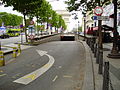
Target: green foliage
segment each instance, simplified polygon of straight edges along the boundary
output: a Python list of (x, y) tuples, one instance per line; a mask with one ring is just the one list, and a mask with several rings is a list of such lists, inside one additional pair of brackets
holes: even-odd
[(82, 27), (78, 27), (79, 32), (82, 32)]
[[(111, 2), (109, 1), (111, 0), (107, 1), (109, 0), (104, 0), (104, 2), (100, 2), (100, 0), (78, 0), (80, 1), (75, 0), (71, 0), (64, 2), (69, 6), (67, 7), (70, 12), (76, 10), (74, 11), (80, 10), (78, 11), (82, 11), (83, 14), (87, 12), (88, 11), (92, 11), (92, 8), (93, 10), (96, 6), (100, 5), (98, 6), (102, 6)], [(106, 2), (107, 2), (107, 3), (106, 4)]]
[(21, 16), (13, 15), (15, 14), (10, 14), (5, 12), (1, 12), (0, 15), (1, 19), (0, 20), (0, 25), (3, 21), (4, 23), (4, 25), (7, 26), (19, 26), (22, 22), (23, 18)]
[[(65, 28), (66, 28), (66, 26), (63, 19), (62, 20), (62, 16), (58, 15), (55, 11), (52, 10), (52, 6), (45, 0), (0, 0), (7, 6), (13, 6), (13, 9), (18, 11), (22, 13), (24, 16), (24, 20), (26, 15), (30, 18), (30, 20), (34, 17), (38, 18), (37, 19), (38, 24), (39, 23), (43, 23), (46, 22), (52, 24), (53, 27), (57, 27), (60, 28), (61, 26)], [(25, 22), (26, 26), (28, 26), (28, 20), (26, 21), (25, 19), (26, 24)], [(12, 20), (16, 22), (14, 19)]]

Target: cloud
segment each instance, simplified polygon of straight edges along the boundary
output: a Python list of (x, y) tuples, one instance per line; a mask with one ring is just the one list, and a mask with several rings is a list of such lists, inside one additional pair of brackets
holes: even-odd
[(13, 12), (13, 7), (4, 7), (3, 5), (1, 6), (0, 7), (0, 12), (5, 12), (18, 15), (19, 16), (23, 16), (23, 15), (15, 10)]

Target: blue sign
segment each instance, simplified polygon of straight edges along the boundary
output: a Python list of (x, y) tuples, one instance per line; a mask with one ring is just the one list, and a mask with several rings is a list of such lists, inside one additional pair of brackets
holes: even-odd
[(4, 34), (5, 32), (6, 34), (6, 27), (0, 27), (0, 33)]
[(93, 16), (92, 19), (94, 20), (98, 20), (98, 17), (97, 16)]

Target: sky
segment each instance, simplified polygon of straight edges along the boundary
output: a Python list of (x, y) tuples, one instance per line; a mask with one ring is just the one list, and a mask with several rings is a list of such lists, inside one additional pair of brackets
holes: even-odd
[[(58, 0), (60, 1), (54, 0), (46, 0), (49, 1), (52, 6), (53, 10), (66, 10), (67, 5), (63, 2), (67, 0)], [(14, 11), (13, 12), (12, 7), (4, 7), (3, 5), (1, 6), (0, 7), (0, 12), (6, 12), (14, 14), (21, 16), (24, 16), (22, 14), (16, 11)], [(77, 27), (77, 24), (78, 20), (74, 20), (74, 18), (73, 20), (74, 16), (71, 16), (70, 21), (70, 23), (69, 28), (72, 29), (75, 27)], [(79, 22), (79, 25), (81, 25), (81, 21), (82, 23), (81, 18), (81, 13), (79, 12), (77, 12), (80, 24)]]

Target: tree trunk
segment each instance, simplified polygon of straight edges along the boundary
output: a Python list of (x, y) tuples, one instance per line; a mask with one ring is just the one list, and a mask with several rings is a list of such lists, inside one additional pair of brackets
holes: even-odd
[(38, 16), (36, 17), (37, 19), (37, 26), (36, 31), (37, 29), (37, 33), (38, 37), (39, 35), (38, 23)]
[(28, 42), (27, 35), (26, 24), (26, 20), (25, 16), (27, 15), (23, 14), (24, 16), (24, 20), (25, 26), (24, 31), (25, 29), (25, 34), (26, 42)]
[(117, 0), (113, 0), (114, 2), (114, 24), (113, 37), (113, 45), (111, 53), (113, 54), (117, 54), (118, 53), (117, 48), (117, 35), (118, 37), (117, 32), (118, 34), (117, 29)]
[[(43, 35), (42, 32), (42, 27), (41, 30), (41, 37)], [(42, 21), (41, 24), (42, 26)]]

